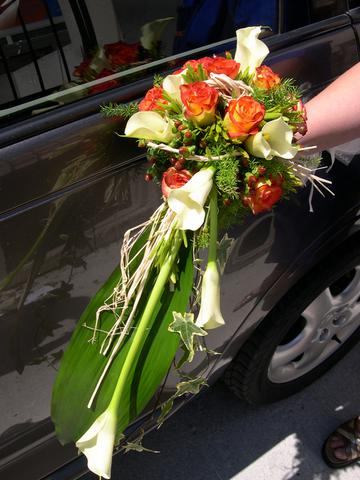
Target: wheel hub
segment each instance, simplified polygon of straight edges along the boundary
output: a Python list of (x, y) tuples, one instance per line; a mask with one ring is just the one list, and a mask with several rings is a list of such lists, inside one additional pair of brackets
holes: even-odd
[(302, 313), (300, 318), (303, 326), (300, 332), (296, 329), (296, 335), (277, 347), (271, 360), (268, 371), (268, 378), (274, 383), (285, 383), (300, 377), (309, 372), (334, 353), (344, 341), (348, 339), (360, 325), (360, 304), (359, 300), (360, 284), (360, 267), (355, 267), (352, 272), (351, 279), (345, 287), (334, 295), (330, 286), (317, 296), (314, 300)]

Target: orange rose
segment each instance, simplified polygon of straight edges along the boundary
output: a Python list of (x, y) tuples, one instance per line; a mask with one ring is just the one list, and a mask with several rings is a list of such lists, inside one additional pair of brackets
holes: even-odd
[(180, 85), (180, 91), (181, 99), (185, 108), (185, 116), (195, 124), (199, 126), (205, 126), (215, 122), (215, 111), (218, 99), (218, 91), (203, 82), (195, 82), (190, 84)]
[(195, 72), (198, 73), (198, 66), (201, 65), (203, 70), (207, 76), (209, 73), (224, 74), (234, 79), (238, 73), (240, 68), (240, 64), (234, 60), (216, 56), (214, 57), (203, 57), (197, 60), (191, 60), (186, 62), (182, 68), (175, 73), (179, 73), (184, 70), (188, 67), (192, 67)]
[(170, 103), (162, 96), (163, 92), (163, 88), (159, 87), (153, 87), (148, 91), (143, 99), (138, 106), (140, 111), (163, 110), (162, 104), (166, 105), (166, 104)]
[(211, 73), (220, 74), (224, 74), (233, 79), (235, 78), (239, 71), (240, 67), (240, 63), (239, 63), (232, 59), (228, 59), (221, 57), (215, 57), (211, 58), (207, 57), (209, 61), (205, 65), (207, 72)]
[(283, 191), (280, 185), (274, 184), (268, 185), (268, 184), (259, 182), (254, 191), (248, 195), (243, 198), (243, 203), (251, 209), (254, 215), (262, 212), (270, 210), (277, 201), (281, 198)]
[(162, 192), (164, 197), (167, 198), (172, 190), (179, 188), (186, 184), (192, 176), (190, 172), (184, 169), (178, 171), (175, 167), (171, 167), (163, 174), (161, 186)]
[(203, 70), (206, 75), (208, 75), (208, 68), (207, 68), (212, 59), (211, 57), (204, 57), (197, 60), (190, 60), (186, 62), (182, 68), (182, 70), (184, 70), (189, 67), (191, 67), (197, 74), (198, 70), (198, 66), (201, 65)]
[(129, 44), (124, 42), (119, 41), (111, 44), (104, 45), (104, 51), (106, 56), (109, 60), (113, 68), (120, 67), (134, 63), (138, 61), (140, 52), (138, 43), (133, 44)]
[(270, 67), (264, 65), (256, 68), (256, 72), (255, 85), (258, 87), (266, 89), (270, 89), (276, 85), (280, 83), (281, 79), (280, 78)]
[(265, 107), (260, 103), (256, 101), (250, 96), (243, 96), (241, 97), (230, 101), (228, 107), (227, 112), (224, 118), (224, 126), (226, 129), (230, 138), (242, 141), (250, 134), (254, 134), (259, 131), (258, 124), (263, 120), (265, 113)]

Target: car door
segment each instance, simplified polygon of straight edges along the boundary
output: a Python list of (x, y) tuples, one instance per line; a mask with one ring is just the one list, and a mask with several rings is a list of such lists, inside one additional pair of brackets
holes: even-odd
[[(75, 478), (85, 465), (83, 460), (76, 464), (68, 464), (78, 454), (73, 446), (61, 447), (55, 438), (50, 418), (51, 389), (61, 357), (81, 312), (117, 263), (122, 236), (127, 229), (146, 219), (161, 201), (157, 186), (144, 184), (146, 160), (133, 141), (117, 137), (113, 132), (124, 127), (122, 119), (107, 119), (99, 114), (99, 104), (136, 100), (151, 86), (153, 72), (166, 72), (190, 58), (220, 53), (235, 47), (234, 39), (227, 40), (231, 25), (229, 11), (224, 13), (226, 21), (216, 35), (218, 42), (209, 46), (196, 44), (200, 50), (172, 55), (174, 33), (181, 34), (180, 13), (175, 3), (154, 2), (150, 9), (146, 2), (138, 2), (136, 10), (123, 2), (108, 2), (87, 2), (10, 2), (13, 10), (7, 12), (7, 23), (3, 23), (1, 36), (0, 187), (0, 356), (1, 360), (0, 391), (2, 414), (0, 425), (0, 474), (14, 478), (40, 479), (66, 464), (65, 478)], [(319, 207), (319, 215), (304, 225), (305, 230), (280, 263), (278, 253), (274, 262), (267, 262), (268, 252), (285, 251), (277, 233), (295, 228), (289, 206), (280, 211), (280, 231), (273, 214), (250, 219), (230, 231), (236, 242), (223, 281), (223, 303), (227, 326), (209, 337), (208, 346), (226, 354), (215, 360), (195, 360), (188, 373), (213, 372), (214, 378), (220, 374), (264, 315), (264, 311), (253, 309), (258, 301), (302, 252), (301, 239), (311, 245), (333, 221), (320, 215), (327, 208), (325, 203)], [(269, 38), (268, 43), (272, 51), (269, 61), (281, 74), (295, 77), (309, 96), (320, 89), (357, 60), (357, 44), (350, 17), (344, 13), (315, 23), (306, 17), (303, 24), (312, 23)], [(163, 38), (164, 48), (161, 54), (170, 57), (162, 60), (143, 51), (120, 67), (116, 54), (121, 42), (131, 46), (139, 42), (141, 23), (177, 14), (179, 23), (169, 24)], [(117, 44), (117, 50), (108, 46), (117, 69), (102, 68), (101, 56), (96, 57), (96, 68), (90, 77), (83, 76), (87, 61), (98, 46)], [(171, 374), (162, 390), (165, 397), (172, 392), (177, 378)], [(287, 289), (283, 286), (276, 291), (268, 311)], [(301, 219), (307, 210), (303, 207), (296, 215)], [(282, 240), (295, 238), (287, 232)], [(290, 15), (279, 10), (285, 21)], [(299, 269), (294, 277), (294, 281), (303, 273)]]

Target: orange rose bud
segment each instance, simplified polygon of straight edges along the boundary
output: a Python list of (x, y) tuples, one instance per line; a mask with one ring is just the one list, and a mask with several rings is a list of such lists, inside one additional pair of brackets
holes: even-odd
[(266, 89), (266, 90), (270, 89), (276, 85), (280, 83), (281, 79), (280, 78), (270, 67), (264, 65), (256, 68), (256, 72), (255, 85), (260, 88)]
[(221, 57), (214, 57), (209, 59), (208, 63), (206, 65), (206, 70), (210, 73), (220, 74), (224, 74), (233, 79), (237, 76), (240, 68), (240, 63), (239, 63), (232, 59), (228, 59)]
[(258, 124), (263, 120), (265, 113), (265, 109), (264, 105), (256, 101), (250, 96), (243, 96), (229, 102), (227, 112), (224, 118), (224, 126), (228, 133), (231, 139), (242, 141), (250, 134), (254, 134), (259, 131)]
[(243, 197), (243, 203), (251, 209), (253, 214), (257, 214), (261, 213), (265, 211), (269, 211), (273, 206), (281, 197), (283, 192), (281, 186), (273, 184), (269, 185), (265, 183), (259, 183), (254, 192), (248, 195)]
[(190, 172), (184, 169), (178, 171), (175, 167), (171, 167), (163, 174), (161, 186), (162, 192), (164, 197), (167, 198), (172, 190), (179, 188), (186, 184), (192, 176)]
[(181, 99), (185, 108), (185, 115), (188, 120), (190, 120), (199, 126), (205, 126), (215, 122), (215, 112), (218, 99), (218, 94), (217, 90), (211, 87), (204, 82), (195, 82), (190, 84), (180, 85), (180, 91)]
[(169, 103), (166, 99), (164, 99), (162, 95), (163, 93), (163, 87), (153, 87), (148, 91), (143, 99), (138, 106), (140, 111), (163, 110), (161, 104), (165, 105)]
[(209, 73), (224, 74), (234, 79), (238, 73), (240, 68), (240, 63), (239, 63), (232, 59), (228, 59), (223, 57), (218, 57), (204, 57), (197, 60), (193, 60), (187, 61), (184, 65), (183, 70), (190, 66), (197, 74), (198, 70), (198, 66), (201, 65), (203, 70), (206, 75), (209, 75)]

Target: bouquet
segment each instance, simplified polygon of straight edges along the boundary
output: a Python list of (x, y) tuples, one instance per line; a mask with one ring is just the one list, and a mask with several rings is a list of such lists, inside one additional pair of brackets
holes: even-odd
[(298, 158), (302, 149), (295, 139), (306, 132), (306, 114), (297, 88), (291, 79), (283, 79), (262, 63), (268, 52), (267, 46), (259, 39), (260, 26), (237, 30), (237, 45), (235, 57), (208, 57), (189, 61), (179, 70), (164, 78), (155, 78), (154, 85), (139, 103), (107, 107), (104, 111), (128, 117), (124, 136), (139, 138), (139, 146), (146, 147), (150, 166), (144, 179), (157, 181), (161, 186), (163, 202), (148, 220), (126, 232), (121, 250), (120, 264), (92, 300), (83, 314), (64, 355), (53, 391), (52, 416), (59, 439), (63, 442), (73, 441), (87, 457), (89, 469), (101, 477), (110, 479), (113, 448), (145, 450), (141, 443), (143, 431), (132, 441), (126, 441), (123, 431), (137, 417), (152, 398), (172, 364), (179, 347), (182, 352), (175, 365), (180, 377), (176, 392), (156, 410), (155, 421), (160, 426), (171, 411), (175, 398), (196, 393), (206, 384), (206, 378), (186, 376), (182, 370), (183, 363), (192, 361), (195, 355), (217, 355), (207, 349), (205, 341), (208, 330), (220, 327), (225, 323), (220, 306), (220, 279), (232, 242), (226, 235), (218, 242), (219, 228), (223, 229), (242, 218), (247, 213), (258, 214), (268, 210), (308, 180), (320, 193), (328, 181), (317, 176), (307, 160)]

